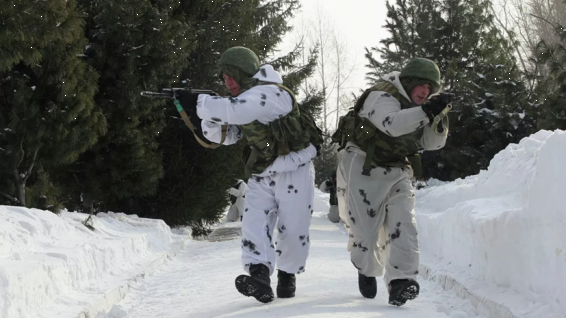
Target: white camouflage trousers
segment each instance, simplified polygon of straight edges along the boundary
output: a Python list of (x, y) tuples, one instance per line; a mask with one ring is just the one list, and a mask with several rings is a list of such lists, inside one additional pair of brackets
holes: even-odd
[[(242, 261), (245, 271), (249, 272), (249, 264), (264, 264), (269, 267), (271, 275), (276, 267), (283, 271), (296, 274), (305, 271), (306, 262), (309, 252), (310, 243), (309, 232), (312, 212), (314, 192), (314, 165), (310, 162), (302, 165), (295, 171), (277, 173), (270, 176), (252, 176), (248, 181), (248, 188), (245, 199), (245, 205), (242, 223)], [(274, 242), (273, 233), (276, 226), (278, 232)]]
[(349, 234), (348, 250), (353, 264), (361, 274), (371, 277), (381, 276), (385, 268), (384, 280), (388, 289), (390, 280), (399, 279), (411, 279), (416, 280), (420, 257), (417, 234), (417, 227), (414, 210), (415, 204), (415, 194), (410, 179), (412, 175), (412, 169), (373, 167), (369, 177), (361, 174), (366, 154), (355, 148), (349, 147), (342, 152), (337, 171), (337, 192), (340, 217), (344, 222)]

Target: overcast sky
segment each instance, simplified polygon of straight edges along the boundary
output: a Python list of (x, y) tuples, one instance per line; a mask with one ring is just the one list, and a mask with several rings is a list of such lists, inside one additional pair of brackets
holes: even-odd
[[(301, 0), (302, 10), (293, 20), (293, 25), (298, 25), (304, 21), (315, 19), (317, 1), (324, 13), (337, 31), (342, 41), (347, 45), (349, 60), (354, 65), (354, 70), (350, 77), (347, 87), (357, 90), (365, 88), (366, 84), (364, 77), (367, 70), (364, 66), (366, 62), (364, 55), (364, 47), (369, 47), (377, 46), (380, 40), (389, 34), (381, 27), (385, 24), (386, 14), (385, 0)], [(289, 34), (281, 48), (291, 48), (298, 37), (296, 34)]]

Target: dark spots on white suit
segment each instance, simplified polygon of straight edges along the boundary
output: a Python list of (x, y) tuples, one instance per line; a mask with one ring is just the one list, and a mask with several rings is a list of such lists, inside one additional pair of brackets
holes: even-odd
[(222, 120), (218, 118), (214, 117), (212, 117), (211, 120), (215, 122), (222, 122)]
[(350, 217), (350, 221), (351, 220), (354, 225), (355, 223), (355, 219), (352, 215), (351, 211), (348, 212), (348, 213)]
[(363, 202), (368, 205), (371, 205), (371, 203), (368, 199), (367, 201), (367, 195), (363, 189), (361, 189), (360, 188), (359, 193), (362, 197), (363, 198)]
[(375, 210), (370, 208), (370, 209), (367, 210), (368, 217), (369, 215), (371, 218), (375, 218), (375, 217), (377, 213)]
[(261, 255), (261, 253), (260, 252), (256, 250), (256, 244), (251, 241), (246, 239), (242, 239), (242, 246), (245, 247), (251, 252), (256, 255)]
[(363, 244), (354, 242), (353, 244), (353, 248), (354, 247), (358, 248), (362, 250), (362, 252), (367, 252), (368, 250), (368, 248), (361, 245)]
[(262, 77), (267, 77), (267, 70), (266, 72), (265, 68), (260, 68), (260, 73)]
[(398, 238), (400, 237), (401, 232), (400, 230), (401, 222), (398, 222), (396, 225), (395, 229), (394, 229), (393, 233), (389, 234), (391, 241), (393, 241)]
[(276, 186), (276, 182), (272, 180), (269, 185), (272, 187)]
[[(270, 230), (269, 225), (266, 225), (266, 234), (268, 238), (270, 243), (272, 242), (272, 236), (270, 234)], [(272, 245), (271, 245), (272, 247), (274, 246)]]

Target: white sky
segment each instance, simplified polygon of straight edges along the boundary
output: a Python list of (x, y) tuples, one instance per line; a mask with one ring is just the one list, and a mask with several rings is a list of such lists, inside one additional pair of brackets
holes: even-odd
[[(381, 27), (385, 24), (386, 12), (385, 0), (301, 0), (302, 7), (300, 12), (293, 21), (293, 26), (305, 20), (316, 18), (316, 8), (317, 1), (323, 10), (323, 14), (327, 16), (329, 20), (338, 33), (342, 41), (347, 45), (349, 60), (354, 66), (354, 70), (350, 77), (349, 82), (346, 86), (351, 89), (357, 91), (366, 87), (364, 77), (368, 69), (363, 66), (367, 63), (364, 54), (364, 47), (371, 47), (378, 46), (380, 40), (389, 34)], [(293, 32), (287, 36), (281, 48), (292, 48), (298, 36)]]
[[(343, 65), (343, 69), (352, 69), (347, 80), (341, 86), (341, 97), (349, 97), (353, 91), (358, 97), (361, 90), (367, 88), (365, 77), (367, 60), (364, 55), (365, 47), (369, 48), (379, 46), (379, 41), (390, 34), (383, 28), (386, 18), (386, 0), (301, 0), (301, 9), (291, 23), (295, 29), (287, 35), (279, 48), (284, 53), (290, 52), (300, 40), (301, 34), (306, 35), (314, 33), (308, 31), (310, 26), (318, 21), (317, 14), (317, 4), (321, 11), (321, 16), (328, 22), (328, 26), (322, 29), (333, 29), (342, 45), (346, 48), (343, 54), (347, 58)], [(329, 95), (328, 105), (330, 113), (328, 115), (328, 127), (331, 132), (336, 124), (336, 92), (334, 89)], [(332, 81), (332, 76), (328, 76), (328, 69), (333, 73), (336, 69), (331, 62), (324, 62), (328, 66), (326, 79), (327, 83)], [(346, 113), (350, 105), (341, 103), (340, 116)], [(320, 89), (320, 76), (315, 75), (309, 82), (309, 86), (318, 81)], [(332, 53), (330, 59), (335, 57)]]

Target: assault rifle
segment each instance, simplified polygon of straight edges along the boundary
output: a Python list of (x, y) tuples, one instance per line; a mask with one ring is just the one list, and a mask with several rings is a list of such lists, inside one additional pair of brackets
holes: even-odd
[[(181, 92), (188, 92), (194, 94), (203, 94), (207, 95), (218, 96), (218, 94), (212, 90), (187, 88), (162, 88), (161, 92), (143, 91), (141, 92), (141, 96), (147, 97), (164, 98), (171, 99), (177, 110), (185, 123), (194, 135), (197, 141), (201, 146), (214, 149), (220, 146), (220, 144), (206, 142), (204, 137), (197, 134), (197, 131), (200, 131), (200, 120), (196, 114), (190, 114), (198, 125), (193, 123), (190, 117), (183, 108), (178, 99), (181, 95)], [(221, 143), (223, 142), (226, 136), (227, 126), (223, 124), (222, 129), (222, 134)]]
[(161, 92), (141, 91), (141, 95), (145, 97), (156, 97), (161, 98), (178, 99), (180, 91), (187, 91), (194, 94), (200, 94), (213, 95), (217, 96), (218, 94), (211, 90), (204, 89), (182, 88), (162, 88)]
[(448, 112), (452, 109), (452, 103), (455, 99), (455, 94), (446, 91), (432, 97), (429, 101), (429, 103), (442, 103), (446, 105), (446, 106), (439, 114), (435, 116), (431, 124), (433, 131), (439, 133), (443, 133), (445, 129), (443, 124), (441, 120), (445, 117), (447, 117)]

